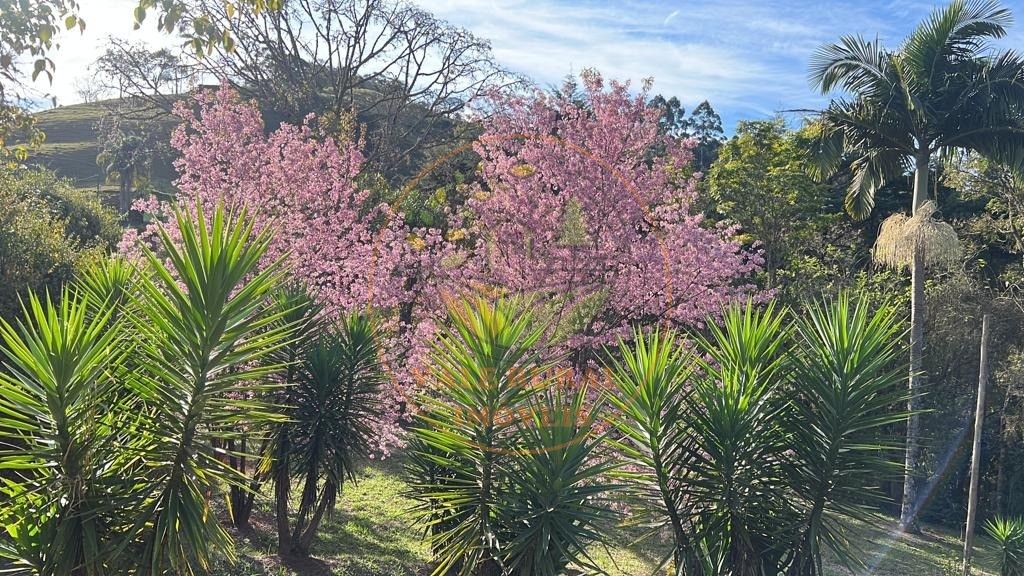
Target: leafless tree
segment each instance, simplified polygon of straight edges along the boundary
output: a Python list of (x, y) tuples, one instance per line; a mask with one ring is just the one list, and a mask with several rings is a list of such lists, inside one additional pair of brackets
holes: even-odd
[(369, 158), (377, 170), (390, 177), (409, 174), (410, 168), (421, 164), (437, 145), (452, 143), (457, 118), (473, 100), (489, 90), (507, 88), (520, 81), (495, 63), (489, 42), (464, 29), (449, 24), (403, 0), (286, 0), (281, 10), (260, 12), (215, 0), (190, 0), (189, 16), (207, 18), (223, 28), (230, 20), (234, 45), (214, 47), (215, 52), (198, 60), (210, 76), (225, 76), (260, 100), (271, 119), (300, 123), (309, 112), (318, 112), (331, 129), (337, 130), (353, 119), (366, 126)]
[(195, 86), (198, 81), (200, 69), (171, 50), (167, 49), (150, 50), (144, 45), (113, 37), (108, 39), (106, 51), (95, 62), (96, 76), (95, 87), (121, 100), (119, 105), (123, 114), (125, 109), (137, 116), (153, 119), (170, 115), (175, 101)]
[(74, 80), (73, 84), (75, 92), (81, 102), (90, 103), (98, 102), (104, 99), (108, 93), (104, 86), (97, 82), (94, 77), (79, 77)]

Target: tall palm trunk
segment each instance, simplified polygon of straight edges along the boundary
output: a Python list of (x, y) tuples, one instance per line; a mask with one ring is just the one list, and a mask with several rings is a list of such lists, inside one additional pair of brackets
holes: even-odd
[[(900, 527), (905, 530), (915, 532), (919, 530), (916, 523), (919, 504), (920, 479), (919, 475), (920, 445), (920, 402), (922, 383), (922, 364), (924, 344), (924, 283), (925, 271), (924, 246), (918, 243), (914, 248), (911, 270), (911, 307), (910, 362), (908, 385), (910, 396), (908, 403), (909, 415), (907, 429), (904, 487), (900, 518)], [(928, 199), (929, 163), (930, 155), (926, 153), (919, 153), (916, 158), (916, 166), (913, 202), (914, 215)]]

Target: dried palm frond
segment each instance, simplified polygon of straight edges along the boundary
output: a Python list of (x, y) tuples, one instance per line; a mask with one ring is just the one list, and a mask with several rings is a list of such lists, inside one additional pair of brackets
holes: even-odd
[(919, 208), (914, 216), (908, 217), (903, 214), (894, 214), (883, 222), (873, 250), (873, 257), (876, 262), (895, 268), (908, 268), (913, 262), (914, 252), (919, 246), (922, 250), (925, 266), (931, 266), (954, 261), (961, 256), (961, 246), (955, 231), (949, 224), (932, 218), (938, 207), (933, 201), (929, 201)]

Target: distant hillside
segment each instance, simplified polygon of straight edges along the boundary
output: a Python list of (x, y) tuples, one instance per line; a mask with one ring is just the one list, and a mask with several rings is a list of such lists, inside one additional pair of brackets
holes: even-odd
[[(46, 139), (42, 146), (30, 153), (29, 163), (46, 167), (74, 181), (79, 188), (99, 189), (105, 192), (118, 190), (116, 184), (107, 185), (105, 175), (95, 161), (100, 150), (97, 124), (112, 107), (117, 104), (116, 99), (98, 102), (67, 105), (40, 112), (35, 115), (40, 129), (45, 133)], [(167, 159), (156, 159), (151, 168), (151, 178), (158, 187), (168, 187), (175, 177), (173, 166)]]
[[(78, 188), (89, 188), (104, 193), (104, 201), (109, 204), (116, 202), (117, 183), (111, 179), (110, 184), (96, 162), (100, 149), (98, 124), (110, 110), (117, 108), (123, 101), (116, 99), (97, 102), (68, 105), (40, 112), (35, 115), (39, 127), (46, 135), (45, 142), (37, 149), (30, 152), (29, 163), (45, 167), (74, 181)], [(414, 175), (435, 156), (464, 142), (466, 122), (457, 116), (437, 122), (430, 132), (441, 145), (438, 149), (420, 149), (400, 163), (389, 166), (390, 172), (382, 171), (398, 185)], [(417, 105), (410, 105), (401, 112), (397, 130), (409, 130), (392, 143), (399, 150), (415, 148), (416, 141), (423, 136), (412, 129), (424, 111)], [(170, 158), (160, 156), (153, 161), (149, 175), (152, 185), (162, 191), (171, 191), (173, 182), (177, 176)], [(385, 110), (381, 108), (360, 115), (359, 122), (374, 134), (387, 119)], [(382, 97), (373, 91), (360, 88), (354, 94), (359, 106), (373, 108), (369, 103)], [(270, 130), (276, 128), (281, 119), (278, 115), (264, 111), (265, 119)], [(161, 128), (167, 139), (173, 127), (173, 120), (167, 120)], [(367, 148), (372, 148), (372, 139)]]

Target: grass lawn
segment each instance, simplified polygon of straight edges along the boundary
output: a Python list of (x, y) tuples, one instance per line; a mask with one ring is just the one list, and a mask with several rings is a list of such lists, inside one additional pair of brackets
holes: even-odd
[[(408, 511), (412, 503), (404, 494), (407, 487), (401, 477), (401, 462), (397, 459), (367, 464), (357, 483), (346, 486), (332, 517), (324, 522), (313, 550), (314, 560), (283, 565), (275, 553), (276, 534), (271, 513), (271, 503), (265, 498), (254, 513), (252, 532), (237, 534), (239, 562), (232, 566), (223, 563), (214, 573), (220, 576), (267, 575), (409, 576), (429, 574), (429, 551), (422, 541), (420, 529), (412, 524)], [(863, 540), (863, 557), (870, 570), (853, 572), (834, 566), (827, 569), (830, 575), (869, 574), (891, 576), (943, 576), (959, 574), (960, 536), (954, 531), (927, 526), (923, 535), (895, 537), (889, 525), (870, 526), (858, 523), (853, 526)], [(656, 542), (633, 543), (634, 537), (620, 530), (609, 539), (615, 544), (607, 549), (596, 547), (592, 552), (595, 559), (611, 575), (645, 576), (651, 573), (665, 551), (664, 544)], [(995, 576), (995, 571), (985, 570), (986, 541), (982, 539), (978, 575)]]
[[(77, 186), (94, 188), (98, 185), (102, 186), (106, 179), (96, 161), (100, 148), (100, 136), (97, 125), (114, 105), (114, 100), (94, 103), (83, 103), (58, 107), (36, 113), (37, 125), (45, 134), (45, 141), (39, 148), (30, 151), (29, 163), (46, 167), (74, 181)], [(150, 175), (154, 182), (166, 187), (177, 177), (167, 154), (156, 157), (150, 168)], [(169, 133), (174, 124), (171, 120), (164, 119), (150, 128)]]

